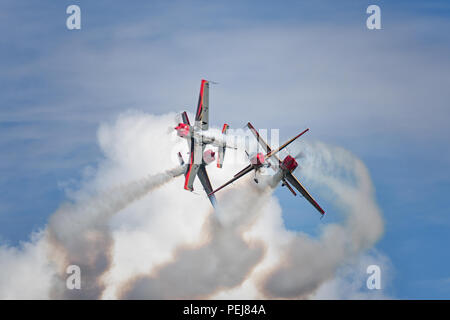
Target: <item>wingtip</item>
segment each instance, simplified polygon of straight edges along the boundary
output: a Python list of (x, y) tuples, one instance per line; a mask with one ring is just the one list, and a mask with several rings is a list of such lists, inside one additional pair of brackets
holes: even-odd
[(226, 122), (223, 126), (222, 130), (222, 134), (226, 133), (226, 132), (229, 127), (229, 126)]

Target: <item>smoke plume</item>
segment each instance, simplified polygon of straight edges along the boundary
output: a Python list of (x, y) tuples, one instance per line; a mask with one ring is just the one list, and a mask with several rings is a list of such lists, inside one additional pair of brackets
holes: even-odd
[[(63, 278), (56, 282), (54, 297), (94, 299), (100, 297), (105, 287), (101, 282), (101, 275), (109, 268), (111, 261), (111, 248), (113, 244), (113, 240), (109, 227), (109, 223), (113, 215), (120, 211), (133, 202), (143, 197), (151, 191), (167, 182), (171, 179), (184, 173), (185, 165), (180, 167), (114, 188), (88, 199), (71, 204), (65, 204), (52, 215), (49, 221), (47, 232), (52, 256), (63, 261), (58, 261)], [(66, 274), (65, 270), (68, 265), (77, 265), (84, 271), (81, 283), (82, 290), (66, 290), (65, 283)]]
[(205, 241), (194, 247), (178, 248), (172, 262), (156, 268), (151, 274), (139, 277), (125, 288), (124, 298), (135, 299), (172, 299), (205, 298), (212, 293), (221, 289), (237, 286), (242, 282), (262, 257), (264, 252), (264, 244), (256, 242), (248, 242), (243, 238), (243, 234), (255, 221), (261, 208), (266, 202), (267, 189), (257, 187), (246, 179), (245, 183), (235, 189), (229, 190), (216, 211), (209, 214), (202, 232)]
[(261, 288), (268, 298), (306, 298), (311, 296), (321, 285), (335, 276), (338, 269), (351, 261), (365, 250), (371, 247), (380, 237), (383, 231), (383, 224), (380, 211), (375, 200), (373, 186), (367, 169), (362, 162), (346, 150), (321, 143), (302, 143), (300, 147), (304, 154), (297, 175), (305, 179), (308, 185), (315, 185), (322, 188), (323, 192), (334, 205), (343, 215), (343, 220), (340, 224), (335, 223), (327, 224), (323, 227), (318, 238), (313, 238), (303, 233), (297, 232), (281, 251), (280, 261), (262, 281)]
[[(187, 142), (167, 130), (174, 127), (174, 114), (158, 116), (134, 112), (122, 114), (114, 123), (102, 124), (97, 137), (104, 157), (96, 169), (88, 170), (71, 202), (61, 206), (50, 218), (46, 228), (18, 247), (0, 246), (0, 268), (7, 271), (0, 274), (0, 298), (76, 298), (91, 299), (225, 298), (247, 299), (272, 298), (310, 298), (327, 296), (326, 292), (345, 268), (367, 254), (382, 234), (383, 223), (368, 170), (357, 157), (342, 149), (321, 143), (300, 143), (295, 145), (303, 154), (295, 174), (325, 209), (333, 222), (324, 219), (318, 236), (287, 229), (284, 223), (282, 208), (273, 191), (270, 174), (258, 177), (260, 184), (255, 184), (250, 174), (217, 194), (219, 205), (214, 212), (198, 180), (194, 184), (194, 192), (185, 192), (181, 177), (183, 168), (169, 169), (177, 164), (176, 152), (181, 151), (186, 159)], [(243, 167), (242, 162), (233, 162), (243, 150), (228, 149), (222, 170), (211, 164), (207, 168), (213, 187), (221, 185)], [(81, 290), (68, 290), (65, 285), (67, 265), (76, 264), (81, 268)], [(299, 218), (317, 214), (312, 206), (298, 212)], [(292, 197), (288, 199), (290, 208), (306, 199)], [(336, 298), (335, 286), (332, 296)]]

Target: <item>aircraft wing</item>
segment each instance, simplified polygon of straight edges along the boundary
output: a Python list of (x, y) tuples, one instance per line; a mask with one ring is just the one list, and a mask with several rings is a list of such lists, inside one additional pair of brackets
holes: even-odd
[(322, 215), (326, 213), (325, 212), (307, 191), (293, 174), (288, 172), (286, 175), (286, 179), (313, 205)]
[(301, 136), (302, 135), (308, 131), (310, 130), (308, 129), (305, 130), (296, 136), (285, 143), (277, 149), (269, 152), (270, 153), (266, 154), (266, 158), (271, 158), (269, 157), (273, 156), (280, 151), (286, 147), (291, 143)]
[(240, 171), (236, 174), (233, 176), (235, 177), (239, 175), (243, 172), (247, 170), (253, 166), (250, 164), (249, 165)]
[[(272, 152), (272, 150), (270, 147), (259, 134), (258, 132), (249, 121), (247, 125), (247, 126), (254, 135), (259, 143), (262, 147), (265, 153), (268, 154)], [(279, 164), (281, 164), (281, 161), (274, 153), (273, 157), (279, 161)]]
[(209, 126), (209, 82), (206, 80), (202, 80), (201, 85), (198, 103), (195, 120), (195, 124), (203, 130), (208, 130)]
[(266, 154), (271, 152), (272, 151), (270, 147), (259, 134), (258, 132), (249, 121), (247, 125), (247, 126), (254, 135)]
[(250, 165), (243, 170), (241, 171), (230, 180), (215, 190), (209, 194), (208, 195), (208, 196), (213, 194), (222, 189), (233, 182), (237, 180), (246, 174), (254, 170), (254, 167)]
[(193, 184), (195, 180), (195, 178), (198, 172), (200, 165), (198, 164), (189, 164), (186, 173), (185, 178), (185, 182), (184, 189), (191, 191), (193, 191)]
[(205, 165), (201, 165), (198, 170), (197, 174), (211, 203), (214, 208), (216, 205), (216, 199), (214, 194), (211, 194), (213, 191), (208, 175), (206, 170)]
[(193, 183), (194, 181), (200, 166), (200, 164), (196, 163), (195, 159), (197, 151), (197, 146), (194, 140), (194, 137), (187, 141), (189, 141), (190, 152), (189, 155), (189, 161), (187, 169), (185, 176), (185, 182), (184, 189), (191, 191), (193, 191)]

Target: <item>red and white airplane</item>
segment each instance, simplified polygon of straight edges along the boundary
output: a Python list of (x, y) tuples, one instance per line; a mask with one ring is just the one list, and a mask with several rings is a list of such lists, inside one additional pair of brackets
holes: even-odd
[[(225, 123), (222, 130), (223, 139), (217, 139), (211, 135), (205, 135), (205, 131), (209, 130), (209, 81), (202, 79), (194, 126), (191, 125), (186, 112), (182, 112), (182, 119), (183, 123), (179, 123), (175, 129), (180, 137), (185, 138), (188, 144), (189, 150), (189, 162), (185, 174), (185, 178), (184, 189), (193, 191), (193, 185), (196, 175), (199, 179), (214, 208), (216, 203), (216, 199), (212, 191), (213, 190), (205, 167), (215, 160), (215, 153), (212, 149), (205, 150), (206, 145), (212, 145), (218, 147), (217, 167), (222, 168), (226, 148), (227, 148), (225, 137), (229, 126)], [(185, 165), (180, 152), (178, 153), (181, 165)]]
[[(273, 177), (276, 186), (282, 180), (282, 186), (286, 186), (293, 194), (295, 196), (297, 195), (292, 186), (294, 186), (323, 216), (325, 212), (313, 198), (293, 174), (293, 171), (297, 168), (298, 164), (294, 157), (287, 155), (282, 161), (276, 154), (309, 130), (307, 129), (285, 143), (276, 150), (274, 152), (249, 122), (247, 126), (255, 136), (257, 140), (266, 152), (265, 155), (261, 152), (250, 158), (250, 164), (245, 168), (239, 172), (230, 180), (209, 194), (212, 195), (223, 188), (250, 172), (254, 170), (256, 172), (264, 166), (270, 166), (270, 159), (277, 161), (278, 167)], [(259, 182), (255, 177), (255, 182)]]

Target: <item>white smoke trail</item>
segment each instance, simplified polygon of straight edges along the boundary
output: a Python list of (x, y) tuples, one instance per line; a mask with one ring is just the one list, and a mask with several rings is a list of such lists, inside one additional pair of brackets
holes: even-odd
[[(98, 169), (79, 192), (88, 196), (78, 197), (74, 204), (62, 206), (50, 220), (47, 230), (39, 237), (17, 249), (0, 247), (0, 267), (8, 271), (8, 275), (0, 274), (0, 297), (61, 298), (181, 298), (286, 298), (311, 297), (316, 292), (325, 297), (325, 285), (336, 276), (340, 267), (374, 244), (381, 235), (383, 225), (370, 177), (363, 163), (345, 150), (318, 143), (301, 145), (305, 157), (299, 161), (300, 167), (295, 173), (307, 188), (313, 187), (314, 195), (322, 205), (324, 198), (343, 213), (343, 222), (325, 225), (319, 238), (287, 230), (284, 225), (281, 207), (269, 188), (260, 188), (248, 177), (218, 193), (219, 209), (212, 215), (209, 202), (198, 181), (193, 185), (199, 195), (183, 191), (181, 180), (164, 186), (142, 198), (149, 189), (171, 179), (157, 175), (153, 183), (145, 179), (125, 186), (109, 189), (111, 185), (166, 168), (168, 160), (179, 147), (187, 148), (185, 141), (167, 134), (167, 127), (173, 128), (173, 115), (156, 116), (139, 113), (128, 113), (119, 117), (115, 123), (102, 126), (99, 132), (99, 144), (105, 156)], [(229, 162), (240, 151), (228, 150), (223, 169), (208, 165), (208, 173), (214, 186), (220, 185), (242, 168), (242, 163)], [(65, 290), (65, 269), (66, 264), (79, 264), (82, 269), (82, 288), (79, 292)], [(28, 264), (35, 266), (33, 276), (25, 277), (21, 274)], [(97, 197), (95, 190), (110, 190)], [(16, 278), (32, 282), (27, 286)], [(313, 214), (312, 207), (310, 211), (298, 214)], [(303, 200), (292, 197), (293, 202)]]
[[(256, 292), (239, 293), (239, 297), (252, 298), (262, 297), (271, 298), (304, 298), (311, 297), (321, 285), (336, 276), (338, 270), (374, 244), (382, 234), (383, 228), (381, 214), (376, 204), (373, 187), (367, 170), (362, 162), (350, 153), (341, 148), (333, 147), (320, 143), (302, 145), (302, 150), (305, 155), (302, 161), (302, 169), (297, 173), (310, 184), (322, 187), (324, 193), (344, 215), (344, 222), (337, 224), (329, 224), (324, 227), (319, 238), (314, 238), (302, 233), (292, 233), (283, 228), (274, 232), (268, 232), (267, 227), (253, 237), (244, 237), (243, 230), (251, 229), (255, 220), (261, 218), (261, 211), (268, 210), (269, 206), (267, 198), (271, 197), (270, 192), (258, 195), (261, 199), (253, 198), (245, 191), (255, 188), (253, 182), (242, 185), (225, 193), (220, 199), (223, 207), (216, 213), (223, 229), (215, 228), (208, 230), (210, 239), (208, 243), (198, 248), (181, 251), (175, 257), (173, 262), (160, 268), (149, 276), (136, 279), (133, 286), (125, 296), (129, 298), (166, 298), (221, 297), (220, 291), (239, 291), (239, 286), (244, 289), (244, 284), (254, 278)], [(267, 266), (258, 272), (257, 268), (265, 263), (259, 259), (240, 265), (241, 258), (252, 252), (242, 243), (249, 243), (249, 239), (260, 240), (264, 247), (270, 248), (281, 239), (284, 243), (277, 247), (278, 261)], [(242, 217), (252, 217), (252, 206), (263, 199), (265, 204), (258, 207), (258, 214), (253, 216), (252, 224), (243, 224)], [(231, 233), (234, 237), (221, 237), (224, 230), (228, 231), (240, 229), (239, 233)], [(229, 282), (221, 282), (221, 276), (225, 274)], [(239, 246), (232, 239), (243, 239)], [(234, 258), (226, 248), (235, 252)], [(210, 265), (220, 264), (220, 268), (215, 268)], [(277, 239), (272, 238), (266, 234), (273, 234)], [(187, 276), (190, 281), (183, 281)], [(271, 178), (267, 178), (268, 186)], [(236, 264), (240, 268), (233, 268)]]
[(134, 279), (123, 288), (123, 298), (132, 299), (185, 299), (206, 298), (215, 292), (223, 289), (237, 286), (243, 282), (252, 269), (263, 258), (264, 244), (256, 242), (248, 242), (243, 239), (243, 232), (253, 224), (257, 218), (261, 209), (265, 204), (269, 190), (263, 186), (257, 186), (247, 178), (233, 189), (229, 189), (220, 196), (220, 204), (215, 212), (208, 216), (205, 227), (202, 231), (205, 242), (194, 247), (184, 247), (177, 250), (172, 262), (161, 266), (148, 275), (142, 275)]
[(344, 149), (329, 146), (322, 143), (308, 144), (304, 143), (302, 149), (306, 156), (301, 163), (302, 167), (299, 174), (309, 182), (325, 188), (329, 196), (344, 215), (344, 221), (340, 224), (329, 224), (324, 227), (319, 238), (315, 239), (305, 234), (298, 233), (285, 248), (281, 263), (276, 267), (264, 281), (263, 288), (265, 293), (270, 297), (294, 298), (299, 297), (308, 297), (322, 284), (333, 277), (338, 269), (351, 259), (372, 246), (380, 237), (383, 231), (383, 223), (380, 210), (376, 204), (373, 186), (367, 169), (361, 161)]
[[(59, 266), (61, 277), (59, 282), (56, 278), (52, 294), (56, 298), (99, 298), (104, 288), (100, 278), (109, 267), (111, 262), (111, 248), (113, 241), (109, 227), (112, 216), (127, 206), (173, 178), (185, 173), (185, 165), (117, 187), (91, 198), (85, 199), (73, 204), (65, 204), (52, 215), (49, 222), (47, 232), (50, 245), (50, 257), (56, 259)], [(83, 272), (81, 285), (84, 290), (65, 290), (65, 270), (68, 265), (78, 265)]]

